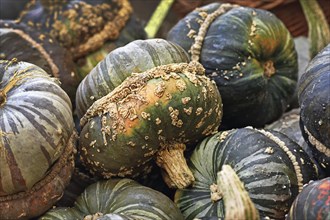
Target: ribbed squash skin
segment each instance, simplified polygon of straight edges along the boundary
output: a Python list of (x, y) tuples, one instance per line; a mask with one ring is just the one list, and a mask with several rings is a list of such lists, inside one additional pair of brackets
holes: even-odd
[(48, 34), (36, 30), (30, 27), (26, 24), (10, 20), (0, 20), (0, 36), (1, 54), (0, 59), (10, 60), (15, 58), (19, 61), (25, 61), (36, 65), (44, 70), (52, 76), (58, 78), (61, 82), (61, 86), (69, 96), (74, 105), (76, 91), (80, 81), (76, 73), (76, 68), (71, 55), (69, 51), (60, 46), (60, 44)]
[[(317, 178), (317, 173), (313, 164), (306, 153), (294, 142), (286, 136), (278, 132), (272, 131), (258, 130), (250, 128), (241, 128), (232, 130), (220, 132), (204, 139), (194, 150), (189, 160), (188, 164), (195, 177), (195, 181), (192, 187), (181, 190), (177, 190), (174, 199), (187, 220), (202, 217), (216, 217), (223, 218), (225, 211), (222, 199), (215, 202), (211, 201), (210, 190), (210, 186), (216, 182), (217, 172), (219, 172), (224, 164), (230, 165), (236, 172), (259, 212), (262, 218), (267, 216), (273, 219), (283, 219), (285, 215), (288, 211), (294, 199), (298, 194), (300, 188), (309, 181)], [(300, 169), (300, 175), (295, 171), (293, 163), (298, 163), (296, 164)], [(302, 175), (299, 182), (297, 176)]]
[(316, 159), (324, 169), (328, 176), (330, 175), (330, 94), (329, 96), (330, 86), (330, 44), (326, 47), (315, 56), (308, 65), (298, 84), (298, 97), (300, 108), (301, 129), (304, 135), (305, 140), (310, 144)]
[[(234, 128), (246, 126), (262, 127), (266, 124), (278, 119), (283, 113), (287, 107), (288, 103), (293, 95), (296, 87), (298, 70), (297, 55), (292, 37), (283, 23), (272, 14), (264, 10), (244, 7), (238, 7), (230, 10), (215, 19), (208, 28), (202, 44), (199, 60), (206, 70), (208, 76), (215, 80), (223, 99), (224, 109), (223, 125), (228, 128)], [(177, 43), (187, 51), (191, 53), (191, 47), (194, 43), (193, 32), (198, 33), (205, 11), (208, 15), (220, 7), (220, 3), (214, 3), (202, 7), (188, 14), (175, 25), (168, 33), (167, 40)]]
[(76, 102), (77, 106), (76, 109), (78, 117), (81, 118), (92, 104), (98, 99), (104, 96), (113, 90), (118, 86), (129, 76), (133, 73), (143, 72), (157, 66), (173, 63), (189, 62), (189, 58), (186, 52), (180, 47), (172, 43), (162, 39), (150, 39), (148, 40), (136, 40), (122, 47), (117, 48), (111, 52), (83, 79), (78, 88), (76, 96)]
[(71, 102), (68, 96), (59, 85), (57, 80), (49, 76), (44, 70), (30, 63), (0, 60), (0, 119), (0, 135), (1, 139), (0, 146), (0, 213), (1, 219), (23, 219), (39, 215), (52, 206), (61, 196), (71, 177), (73, 170), (73, 155), (75, 136)]
[(288, 220), (308, 220), (312, 219), (319, 220), (330, 219), (330, 203), (329, 199), (330, 191), (330, 177), (315, 181), (314, 181), (305, 186), (303, 190), (298, 195), (293, 203), (289, 213), (286, 218)]
[(39, 218), (41, 220), (63, 220), (84, 219), (85, 216), (92, 215), (98, 213), (105, 215), (99, 219), (117, 220), (121, 219), (126, 220), (134, 219), (155, 220), (182, 220), (184, 219), (178, 208), (176, 206), (168, 197), (157, 191), (141, 185), (134, 181), (129, 179), (113, 179), (105, 181), (101, 181), (91, 185), (85, 189), (85, 190), (77, 199), (74, 206), (71, 208), (60, 208), (51, 210)]
[(119, 176), (134, 177), (150, 172), (150, 166), (146, 164), (157, 156), (158, 151), (172, 147), (176, 144), (193, 144), (216, 131), (220, 124), (222, 116), (222, 108), (221, 97), (214, 83), (198, 69), (195, 73), (188, 71), (190, 64), (182, 63), (159, 66), (142, 73), (138, 73), (126, 78), (123, 83), (108, 94), (94, 103), (81, 120), (82, 128), (79, 141), (79, 147), (82, 159), (86, 165), (93, 172), (104, 177)]

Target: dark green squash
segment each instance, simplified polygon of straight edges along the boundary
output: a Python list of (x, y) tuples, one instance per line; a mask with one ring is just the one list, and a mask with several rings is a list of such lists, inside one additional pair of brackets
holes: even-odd
[(268, 217), (272, 219), (283, 219), (295, 198), (302, 189), (304, 184), (308, 183), (311, 180), (317, 179), (317, 172), (316, 168), (308, 156), (300, 146), (286, 136), (278, 132), (273, 131), (259, 130), (248, 127), (226, 131), (223, 131), (208, 137), (198, 144), (194, 150), (188, 162), (189, 167), (193, 173), (195, 181), (191, 187), (177, 190), (175, 196), (174, 200), (187, 220), (191, 220), (195, 218), (209, 217), (213, 216), (222, 218), (226, 212), (223, 201), (217, 191), (215, 191), (213, 186), (217, 183), (217, 174), (221, 169), (223, 165), (229, 165), (234, 169), (249, 195), (259, 212), (261, 217)]
[(311, 146), (315, 158), (329, 177), (330, 173), (330, 94), (329, 96), (330, 86), (330, 44), (322, 50), (318, 55), (314, 57), (308, 65), (305, 72), (299, 81), (298, 88), (298, 97), (300, 108), (300, 113), (301, 129), (305, 139)]
[(283, 23), (270, 12), (260, 9), (256, 9), (227, 4), (212, 3), (208, 5), (198, 8), (184, 17), (169, 31), (167, 39), (180, 45), (190, 54), (192, 59), (200, 62), (206, 70), (206, 75), (215, 81), (222, 96), (224, 105), (224, 115), (223, 122), (224, 128), (234, 128), (246, 126), (262, 127), (266, 124), (278, 119), (285, 111), (295, 91), (298, 73), (298, 67), (297, 54), (292, 36)]
[(158, 165), (163, 168), (166, 182), (171, 187), (183, 188), (194, 181), (190, 171), (187, 167), (183, 153), (188, 145), (192, 145), (209, 135), (217, 131), (222, 117), (222, 106), (221, 97), (214, 82), (204, 75), (204, 68), (198, 63), (192, 62), (190, 63), (173, 63), (156, 67), (141, 73), (137, 73), (128, 77), (110, 93), (94, 102), (80, 120), (81, 130), (79, 142), (79, 150), (82, 159), (88, 168), (95, 174), (108, 178), (115, 176), (135, 178), (149, 173), (151, 160), (155, 159)]
[(92, 219), (114, 220), (123, 219), (131, 220), (135, 219), (154, 220), (182, 220), (184, 219), (174, 202), (164, 195), (163, 194), (148, 187), (143, 186), (132, 180), (128, 179), (112, 179), (105, 181), (100, 181), (89, 186), (85, 190), (77, 199), (73, 207), (71, 208), (57, 208), (49, 211), (39, 218), (41, 220), (79, 220), (83, 219), (87, 220)]
[(77, 90), (76, 101), (77, 106), (76, 109), (78, 118), (82, 117), (90, 106), (98, 99), (106, 95), (118, 86), (129, 76), (133, 73), (143, 72), (152, 68), (163, 65), (174, 63), (187, 63), (190, 59), (184, 50), (175, 44), (162, 39), (149, 39), (147, 40), (136, 40), (122, 47), (117, 48), (108, 54), (81, 82)]
[(304, 187), (303, 190), (299, 193), (291, 207), (290, 211), (287, 216), (285, 220), (326, 220), (330, 218), (330, 177), (319, 180), (313, 181)]
[[(19, 21), (30, 25), (44, 32), (49, 33), (52, 37), (60, 42), (62, 46), (68, 49), (72, 54), (78, 66), (78, 72), (81, 78), (85, 77), (96, 64), (103, 59), (105, 55), (118, 45), (121, 46), (128, 43), (132, 39), (145, 39), (146, 35), (140, 21), (134, 16), (132, 16), (133, 10), (129, 0), (102, 0), (98, 1), (90, 0), (79, 1), (75, 0), (65, 0), (61, 1), (53, 0), (34, 0), (29, 3), (25, 10), (21, 14)], [(121, 34), (121, 30), (128, 25), (125, 31)]]
[(57, 80), (49, 76), (45, 71), (33, 64), (6, 60), (0, 60), (0, 139), (0, 213), (1, 219), (28, 219), (40, 215), (54, 205), (61, 197), (65, 188), (69, 183), (74, 166), (73, 156), (75, 149), (76, 134), (72, 114), (72, 106), (69, 97), (59, 85)]
[(36, 65), (44, 70), (50, 75), (59, 79), (61, 83), (61, 86), (69, 96), (73, 105), (75, 100), (75, 93), (80, 81), (76, 73), (76, 68), (71, 56), (70, 52), (60, 46), (58, 42), (50, 37), (49, 35), (36, 30), (24, 24), (9, 20), (0, 20), (0, 44), (1, 48), (0, 55), (0, 59), (10, 60), (15, 58), (19, 61), (25, 61)]

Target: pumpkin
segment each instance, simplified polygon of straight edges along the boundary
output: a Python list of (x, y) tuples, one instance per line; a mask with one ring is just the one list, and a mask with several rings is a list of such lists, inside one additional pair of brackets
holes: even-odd
[(77, 199), (73, 207), (71, 208), (58, 208), (50, 210), (38, 219), (43, 220), (56, 220), (91, 219), (114, 219), (128, 219), (163, 220), (179, 220), (184, 219), (178, 208), (176, 206), (173, 201), (161, 193), (148, 187), (141, 185), (133, 180), (124, 178), (126, 179), (114, 179), (99, 181), (87, 187), (81, 195)]
[(193, 178), (187, 166), (183, 155), (187, 145), (192, 145), (209, 135), (217, 131), (222, 117), (222, 106), (221, 97), (214, 82), (204, 75), (204, 68), (198, 63), (193, 62), (189, 63), (173, 63), (155, 67), (142, 73), (132, 74), (110, 93), (95, 101), (80, 120), (81, 130), (79, 141), (79, 150), (82, 160), (91, 172), (106, 178), (110, 178), (114, 176), (136, 178), (150, 172), (152, 160), (156, 160), (157, 165), (163, 168), (166, 184), (171, 187), (183, 188), (192, 183)]
[[(82, 1), (70, 0), (56, 1), (58, 0), (36, 0), (31, 2), (21, 14), (19, 21), (33, 26), (44, 32), (49, 33), (52, 37), (60, 42), (62, 46), (68, 49), (72, 53), (74, 61), (76, 61), (81, 79), (94, 67), (94, 64), (103, 59), (106, 54), (116, 46), (116, 44), (123, 45), (129, 42), (131, 38), (144, 39), (146, 36), (141, 23), (132, 15), (133, 10), (128, 0), (103, 0), (99, 1), (87, 0)], [(128, 23), (129, 25), (123, 34), (120, 35), (122, 30)]]
[(222, 124), (224, 129), (237, 128), (246, 126), (261, 127), (279, 118), (285, 111), (294, 94), (297, 82), (298, 70), (297, 54), (292, 36), (283, 23), (274, 15), (266, 10), (243, 7), (227, 4), (212, 3), (196, 9), (180, 20), (168, 33), (167, 40), (177, 43), (191, 55), (191, 59), (200, 62), (206, 70), (206, 75), (215, 81), (222, 97), (224, 106), (224, 115)]
[(36, 65), (24, 62), (0, 60), (0, 113), (1, 117), (0, 130), (0, 213), (1, 219), (28, 219), (42, 214), (60, 199), (66, 186), (70, 180), (74, 165), (73, 156), (76, 138), (72, 114), (72, 106), (69, 97), (59, 85), (57, 80), (51, 77), (43, 70)]
[(316, 168), (308, 156), (299, 145), (286, 136), (279, 132), (268, 130), (256, 129), (249, 127), (235, 129), (219, 132), (211, 136), (207, 137), (197, 145), (188, 161), (188, 165), (195, 178), (193, 185), (184, 189), (178, 189), (175, 194), (174, 200), (187, 220), (196, 218), (209, 217), (216, 217), (223, 218), (226, 211), (223, 200), (217, 186), (217, 174), (221, 169), (223, 165), (229, 165), (234, 169), (249, 195), (258, 210), (261, 217), (268, 217), (272, 219), (283, 219), (295, 198), (302, 189), (304, 184), (318, 177)]
[(76, 69), (70, 53), (66, 49), (62, 48), (56, 40), (52, 39), (49, 35), (36, 30), (24, 24), (9, 20), (0, 20), (0, 40), (1, 50), (0, 59), (10, 60), (14, 58), (21, 61), (29, 62), (38, 66), (54, 77), (59, 78), (61, 82), (61, 86), (69, 96), (74, 105), (76, 90), (80, 81), (76, 73)]
[(129, 76), (133, 73), (143, 72), (157, 66), (174, 63), (189, 62), (189, 58), (185, 51), (181, 47), (162, 39), (150, 39), (146, 40), (136, 40), (124, 46), (118, 48), (110, 52), (80, 83), (76, 95), (76, 110), (78, 118), (82, 117), (90, 106), (97, 100), (106, 95), (118, 86)]
[(302, 191), (299, 193), (291, 207), (290, 211), (285, 219), (290, 220), (311, 220), (309, 219), (321, 220), (330, 219), (330, 177), (327, 178), (324, 178), (320, 180), (313, 181), (304, 187)]
[(298, 88), (298, 97), (300, 108), (300, 113), (301, 129), (305, 139), (311, 147), (315, 158), (326, 173), (328, 177), (330, 174), (330, 118), (330, 98), (329, 94), (330, 88), (330, 62), (329, 58), (330, 54), (330, 44), (322, 50), (319, 54), (314, 57), (308, 65), (305, 72), (299, 81)]

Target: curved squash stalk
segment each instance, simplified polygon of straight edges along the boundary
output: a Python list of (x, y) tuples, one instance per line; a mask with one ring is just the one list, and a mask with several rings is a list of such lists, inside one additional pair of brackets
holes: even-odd
[(260, 219), (259, 213), (251, 199), (243, 184), (240, 180), (236, 173), (230, 165), (223, 165), (221, 171), (217, 173), (217, 177), (218, 191), (220, 191), (223, 197), (225, 209), (226, 209), (225, 216), (225, 220), (243, 219), (256, 220)]
[(308, 37), (310, 41), (311, 46), (310, 47), (310, 57), (313, 57), (320, 51), (329, 43), (330, 43), (330, 29), (324, 14), (320, 6), (317, 1), (318, 0), (300, 0), (301, 5), (307, 21), (309, 31), (308, 32)]

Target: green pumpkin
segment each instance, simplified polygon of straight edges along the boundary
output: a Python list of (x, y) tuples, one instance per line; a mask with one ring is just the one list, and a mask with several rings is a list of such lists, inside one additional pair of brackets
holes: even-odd
[(261, 127), (279, 118), (287, 108), (294, 94), (297, 82), (298, 70), (297, 54), (292, 36), (285, 26), (276, 16), (265, 10), (245, 7), (240, 7), (236, 5), (213, 3), (196, 9), (179, 21), (168, 33), (167, 40), (177, 43), (191, 55), (192, 59), (200, 62), (206, 70), (206, 75), (215, 81), (223, 98), (224, 110), (223, 124), (225, 128), (235, 128), (247, 126)]
[(301, 131), (303, 132), (305, 140), (308, 142), (312, 149), (315, 158), (329, 177), (330, 173), (330, 116), (330, 100), (329, 96), (330, 86), (330, 62), (329, 58), (330, 54), (330, 44), (326, 47), (315, 56), (308, 65), (298, 84), (298, 97), (300, 108)]
[(148, 187), (143, 186), (133, 180), (127, 179), (112, 179), (105, 181), (100, 181), (89, 186), (85, 190), (77, 199), (73, 207), (71, 208), (58, 208), (50, 210), (38, 219), (43, 220), (79, 220), (83, 219), (88, 220), (96, 219), (103, 220), (116, 220), (120, 219), (127, 220), (139, 219), (150, 220), (183, 220), (184, 218), (173, 201), (161, 193)]
[(150, 164), (154, 158), (158, 165), (164, 169), (168, 186), (182, 188), (190, 184), (193, 180), (191, 173), (187, 169), (183, 153), (186, 148), (186, 144), (191, 146), (207, 136), (217, 131), (222, 117), (222, 106), (221, 97), (214, 82), (204, 75), (204, 68), (198, 63), (193, 62), (189, 63), (174, 63), (156, 67), (142, 73), (137, 73), (128, 77), (110, 93), (94, 102), (80, 120), (81, 130), (79, 142), (79, 150), (82, 159), (88, 168), (94, 173), (107, 178), (115, 176), (136, 178), (150, 172)]
[(80, 1), (74, 0), (64, 0), (60, 1), (54, 0), (36, 0), (29, 3), (24, 12), (20, 16), (19, 21), (30, 25), (43, 32), (49, 33), (53, 38), (60, 42), (62, 46), (69, 50), (72, 54), (78, 68), (78, 72), (81, 79), (85, 77), (95, 65), (108, 53), (118, 45), (123, 45), (128, 43), (133, 39), (146, 39), (146, 34), (141, 23), (133, 14), (132, 6), (128, 0), (103, 0), (99, 1), (89, 0)]
[(330, 177), (319, 180), (313, 181), (304, 187), (302, 191), (299, 193), (291, 207), (290, 211), (287, 216), (285, 220), (312, 220), (310, 219), (319, 220), (325, 220), (330, 218), (330, 203), (329, 199), (330, 193)]
[(15, 58), (19, 61), (25, 61), (36, 65), (44, 70), (52, 76), (58, 78), (61, 82), (61, 86), (65, 92), (69, 95), (72, 103), (74, 104), (76, 90), (80, 81), (76, 73), (76, 68), (71, 55), (67, 50), (60, 46), (58, 42), (45, 33), (43, 33), (32, 28), (25, 24), (9, 20), (0, 20), (0, 44), (1, 46), (0, 59), (10, 60)]
[(55, 204), (63, 194), (64, 189), (69, 183), (74, 166), (73, 155), (76, 138), (72, 114), (72, 106), (69, 97), (59, 85), (58, 81), (50, 76), (43, 70), (37, 66), (29, 63), (4, 60), (0, 60), (0, 115), (1, 119), (0, 126), (0, 135), (1, 139), (0, 146), (0, 213), (1, 219), (28, 219), (40, 215)]
[(301, 147), (285, 135), (275, 131), (259, 130), (248, 127), (226, 131), (223, 131), (208, 137), (198, 144), (187, 163), (195, 178), (195, 181), (192, 186), (184, 189), (180, 189), (176, 191), (174, 200), (187, 220), (191, 220), (195, 218), (210, 217), (214, 217), (223, 218), (226, 212), (221, 195), (216, 189), (217, 179), (217, 174), (221, 169), (223, 165), (230, 165), (236, 172), (239, 178), (259, 212), (261, 217), (268, 217), (272, 219), (283, 219), (295, 198), (302, 189), (304, 184), (308, 183), (310, 180), (317, 179), (317, 172), (316, 168), (308, 156)]
[(76, 109), (78, 118), (82, 117), (90, 106), (98, 99), (106, 95), (118, 86), (129, 76), (133, 73), (139, 73), (161, 65), (176, 63), (189, 62), (189, 57), (183, 49), (175, 44), (162, 39), (150, 39), (146, 40), (136, 40), (122, 47), (120, 47), (112, 51), (82, 80), (77, 90), (76, 101), (77, 106)]

